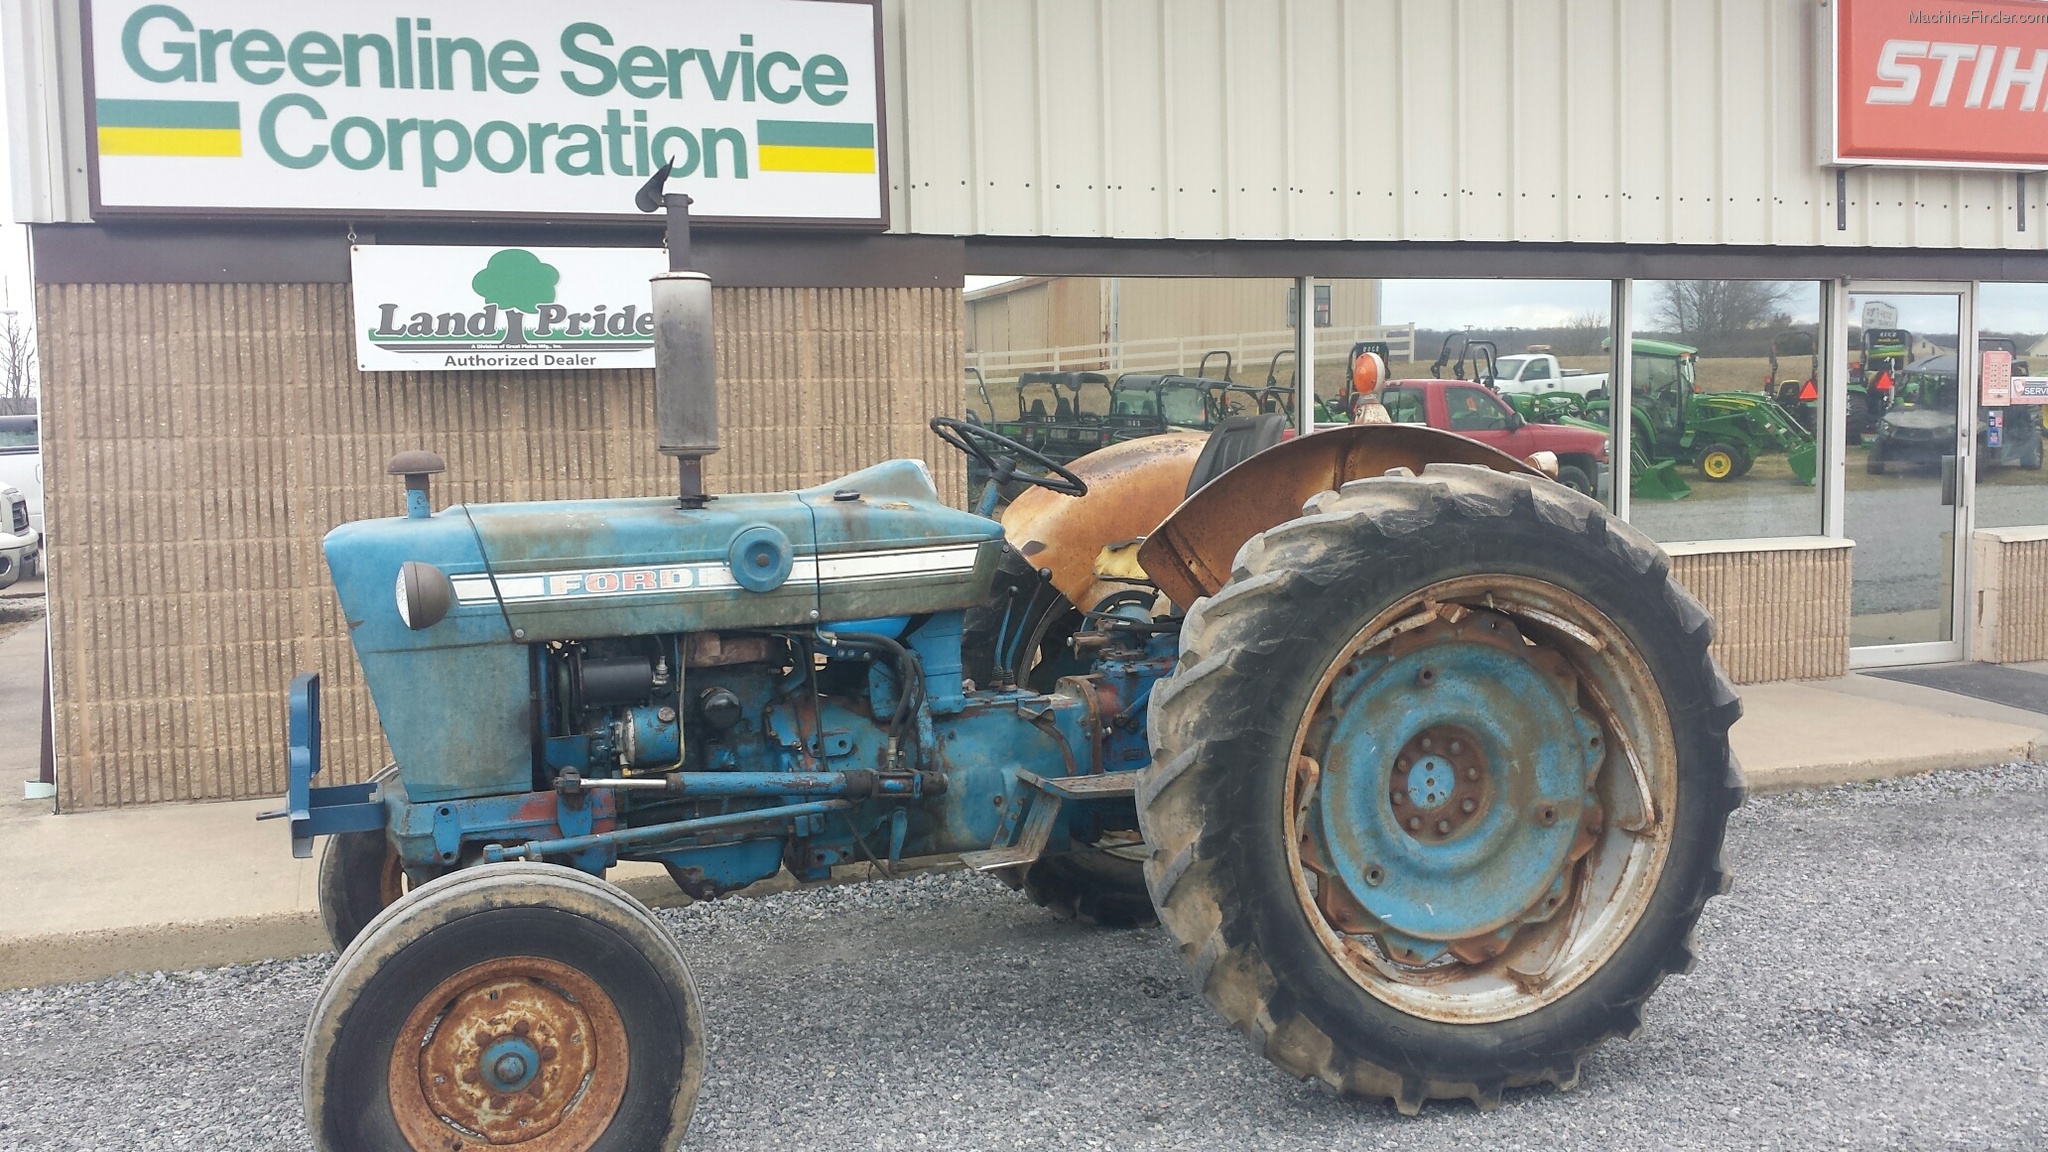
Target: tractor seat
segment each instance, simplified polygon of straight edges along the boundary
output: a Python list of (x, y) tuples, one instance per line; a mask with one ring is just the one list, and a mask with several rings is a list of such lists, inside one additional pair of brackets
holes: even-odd
[(1232, 467), (1261, 451), (1281, 443), (1291, 426), (1290, 420), (1281, 412), (1232, 418), (1220, 422), (1211, 433), (1193, 469), (1185, 495), (1191, 496)]

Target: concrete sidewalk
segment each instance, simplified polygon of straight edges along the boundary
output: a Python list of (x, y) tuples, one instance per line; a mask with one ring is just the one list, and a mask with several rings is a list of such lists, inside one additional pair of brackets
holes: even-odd
[[(20, 802), (18, 756), (0, 763), (7, 800), (0, 804), (0, 988), (95, 978), (124, 971), (191, 968), (325, 950), (315, 902), (316, 862), (292, 859), (283, 825), (254, 820), (272, 801), (169, 806), (58, 816), (44, 803)], [(2048, 716), (1979, 702), (1936, 690), (1861, 676), (1839, 680), (1754, 686), (1744, 691), (1745, 716), (1732, 735), (1751, 789), (1760, 793), (2048, 757)], [(687, 903), (658, 867), (637, 864), (612, 875), (649, 903)], [(35, 625), (0, 639), (0, 664), (40, 660), (41, 628)], [(788, 887), (785, 879), (760, 886), (766, 891)]]

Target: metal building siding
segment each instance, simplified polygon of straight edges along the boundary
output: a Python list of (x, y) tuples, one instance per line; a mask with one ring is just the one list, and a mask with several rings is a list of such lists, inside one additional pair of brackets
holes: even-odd
[(899, 229), (936, 234), (1215, 239), (1565, 241), (1590, 243), (1903, 246), (2041, 249), (2048, 238), (2040, 176), (2028, 180), (2030, 228), (2019, 231), (2011, 174), (1861, 169), (1848, 173), (1847, 230), (1836, 229), (1834, 172), (1821, 165), (1827, 9), (1807, 0), (902, 0), (891, 11), (904, 24), (907, 211)]
[[(2018, 230), (2016, 178), (2005, 173), (1857, 169), (1848, 173), (1847, 230), (1836, 230), (1834, 173), (1821, 165), (1828, 9), (1817, 0), (885, 0), (892, 229), (921, 234), (1157, 238), (1500, 240), (2048, 249), (2042, 175), (2028, 177), (2028, 230)], [(76, 6), (67, 0), (0, 0), (5, 26), (16, 217), (37, 222), (86, 222), (85, 145)]]

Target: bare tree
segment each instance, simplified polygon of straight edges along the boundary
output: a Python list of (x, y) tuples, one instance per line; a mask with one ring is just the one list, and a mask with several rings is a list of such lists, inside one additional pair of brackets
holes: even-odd
[(0, 414), (9, 415), (27, 414), (36, 411), (38, 375), (37, 353), (33, 334), (22, 321), (19, 313), (10, 310), (0, 314)]
[(1785, 282), (1738, 280), (1677, 280), (1664, 283), (1662, 297), (1654, 307), (1653, 316), (1661, 330), (1683, 337), (1690, 343), (1703, 345), (1746, 331), (1767, 327), (1782, 314), (1782, 307), (1793, 293), (1793, 286)]
[(1567, 356), (1593, 356), (1601, 353), (1603, 344), (1609, 335), (1609, 320), (1604, 313), (1585, 311), (1566, 320), (1556, 348), (1557, 354)]

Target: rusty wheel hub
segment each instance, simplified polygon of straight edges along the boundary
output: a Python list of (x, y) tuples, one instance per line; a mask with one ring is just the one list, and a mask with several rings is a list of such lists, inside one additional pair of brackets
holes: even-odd
[(1522, 929), (1550, 920), (1566, 903), (1575, 866), (1603, 817), (1593, 788), (1604, 756), (1601, 727), (1579, 707), (1578, 677), (1561, 653), (1530, 641), (1505, 613), (1452, 604), (1380, 644), (1355, 653), (1334, 672), (1305, 735), (1298, 772), (1312, 764), (1316, 781), (1296, 781), (1298, 847), (1304, 868), (1317, 876), (1315, 905), (1336, 931), (1370, 942), (1388, 962), (1420, 969), (1448, 960), (1483, 965), (1503, 953)]
[(1465, 1024), (1514, 1018), (1553, 1002), (1600, 968), (1643, 913), (1669, 846), (1667, 813), (1675, 790), (1670, 722), (1650, 671), (1619, 627), (1585, 600), (1548, 582), (1515, 575), (1457, 577), (1417, 591), (1366, 623), (1332, 661), (1301, 724), (1284, 810), (1298, 897), (1330, 958), (1374, 997), (1420, 1018)]
[(513, 1146), (533, 1152), (583, 1152), (606, 1131), (624, 1095), (629, 1048), (617, 1008), (592, 979), (567, 965), (536, 957), (508, 957), (480, 963), (447, 979), (412, 1010), (394, 1046), (389, 1069), (390, 1098), (397, 1125), (415, 1149), (457, 1152), (473, 1148)]
[(1492, 795), (1490, 771), (1479, 738), (1462, 727), (1443, 725), (1430, 728), (1409, 740), (1396, 757), (1391, 806), (1402, 827), (1414, 838), (1437, 844), (1453, 838), (1484, 817)]

